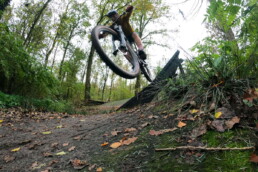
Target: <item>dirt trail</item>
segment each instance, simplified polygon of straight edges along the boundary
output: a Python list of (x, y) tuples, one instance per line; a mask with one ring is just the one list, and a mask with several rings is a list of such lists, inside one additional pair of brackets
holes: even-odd
[[(71, 165), (70, 160), (78, 159), (87, 161), (90, 161), (91, 157), (102, 153), (105, 148), (100, 145), (105, 142), (111, 142), (118, 140), (109, 133), (114, 130), (123, 131), (127, 128), (140, 126), (143, 121), (137, 119), (140, 117), (138, 113), (129, 113), (123, 112), (119, 113), (103, 114), (89, 116), (75, 115), (55, 115), (48, 113), (39, 115), (38, 119), (32, 119), (31, 115), (24, 112), (14, 112), (20, 115), (17, 119), (13, 114), (6, 115), (3, 111), (0, 114), (0, 118), (2, 121), (0, 129), (0, 171), (30, 171), (28, 170), (42, 171), (46, 170), (57, 171), (63, 170), (68, 171), (73, 171), (74, 167)], [(12, 152), (18, 147), (19, 151)], [(132, 136), (137, 133), (131, 133)], [(56, 155), (60, 153), (65, 155)]]

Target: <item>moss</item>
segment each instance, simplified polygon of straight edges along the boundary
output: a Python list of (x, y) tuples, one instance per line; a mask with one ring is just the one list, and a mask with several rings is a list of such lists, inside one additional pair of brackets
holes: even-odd
[[(233, 171), (231, 172), (240, 171), (248, 171), (253, 172), (258, 171), (257, 167), (249, 161), (250, 156), (252, 151), (244, 150), (242, 151), (222, 151), (206, 152), (204, 161), (201, 163), (199, 168), (203, 171)], [(238, 148), (251, 146), (249, 138), (250, 138), (250, 132), (251, 131), (238, 129), (239, 130), (232, 130), (221, 133), (214, 131), (210, 131), (205, 134), (202, 139), (204, 143), (206, 143), (208, 147), (240, 147)]]

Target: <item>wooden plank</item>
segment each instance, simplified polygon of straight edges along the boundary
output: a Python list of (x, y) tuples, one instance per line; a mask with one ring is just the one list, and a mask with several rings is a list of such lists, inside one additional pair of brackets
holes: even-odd
[(176, 74), (177, 69), (181, 64), (183, 60), (178, 58), (180, 52), (178, 51), (176, 51), (176, 52), (164, 67), (151, 84), (146, 87), (134, 97), (132, 98), (120, 107), (119, 109), (124, 108), (131, 108), (138, 105), (151, 102), (152, 100), (155, 96), (162, 88), (166, 83), (166, 79), (171, 78), (172, 78), (177, 75)]

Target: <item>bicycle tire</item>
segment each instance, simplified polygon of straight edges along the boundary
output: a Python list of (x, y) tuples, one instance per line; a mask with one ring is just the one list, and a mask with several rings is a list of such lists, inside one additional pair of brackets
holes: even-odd
[(109, 66), (112, 71), (120, 76), (124, 78), (131, 79), (132, 79), (138, 76), (140, 72), (140, 68), (137, 55), (135, 53), (130, 45), (128, 41), (126, 41), (127, 52), (128, 52), (132, 59), (130, 66), (132, 71), (125, 70), (110, 58), (111, 55), (108, 55), (105, 51), (103, 47), (100, 43), (99, 34), (103, 32), (105, 32), (105, 33), (113, 36), (117, 39), (119, 40), (119, 36), (118, 33), (109, 27), (105, 26), (97, 26), (93, 28), (91, 35), (92, 43), (96, 51), (102, 60), (104, 61), (107, 66)]
[(152, 75), (147, 65), (143, 64), (146, 62), (142, 63), (141, 62), (140, 67), (141, 71), (145, 77), (149, 82), (152, 82), (153, 80)]

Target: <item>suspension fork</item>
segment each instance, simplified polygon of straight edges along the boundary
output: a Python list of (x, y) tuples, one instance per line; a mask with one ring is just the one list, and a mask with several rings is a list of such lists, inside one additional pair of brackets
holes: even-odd
[(125, 50), (126, 49), (126, 45), (125, 36), (122, 30), (122, 27), (119, 25), (115, 25), (114, 28), (118, 33), (120, 38), (120, 44), (119, 49)]

